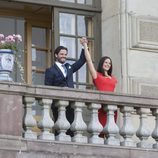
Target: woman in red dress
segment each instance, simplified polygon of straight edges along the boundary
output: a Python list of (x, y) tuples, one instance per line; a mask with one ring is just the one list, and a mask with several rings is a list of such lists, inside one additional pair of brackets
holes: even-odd
[[(87, 59), (87, 64), (91, 75), (93, 79), (93, 82), (97, 90), (107, 92), (114, 92), (117, 82), (116, 78), (112, 75), (112, 62), (111, 58), (106, 56), (101, 58), (98, 65), (97, 72), (96, 69), (94, 67), (90, 54), (88, 50), (87, 43), (88, 43), (87, 39), (83, 37), (80, 42), (84, 46), (86, 61)], [(102, 107), (98, 110), (98, 114), (99, 120), (103, 127), (105, 127), (107, 119), (107, 115), (105, 111), (103, 109), (103, 104)], [(116, 123), (117, 115), (117, 111), (116, 110), (114, 117), (115, 117), (115, 121)], [(101, 132), (100, 137), (104, 137), (104, 133), (103, 135)]]

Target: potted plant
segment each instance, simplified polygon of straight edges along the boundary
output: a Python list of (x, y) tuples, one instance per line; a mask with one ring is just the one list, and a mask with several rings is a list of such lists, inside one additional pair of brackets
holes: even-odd
[(10, 74), (13, 70), (14, 62), (16, 63), (20, 70), (21, 74), (20, 74), (23, 81), (24, 81), (23, 75), (24, 71), (24, 70), (19, 60), (18, 59), (18, 45), (21, 41), (22, 43), (22, 39), (21, 35), (17, 34), (18, 35), (13, 34), (13, 35), (4, 36), (3, 34), (0, 34), (0, 81), (13, 81), (13, 80), (10, 76)]

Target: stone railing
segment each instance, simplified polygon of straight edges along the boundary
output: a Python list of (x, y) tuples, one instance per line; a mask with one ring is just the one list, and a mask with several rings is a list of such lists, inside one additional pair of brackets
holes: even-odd
[[(53, 141), (62, 141), (75, 142), (87, 144), (101, 144), (139, 148), (158, 148), (158, 98), (120, 94), (99, 92), (90, 90), (80, 90), (74, 89), (53, 87), (41, 86), (33, 86), (13, 84), (1, 84), (0, 92), (1, 104), (5, 105), (6, 109), (13, 104), (12, 109), (10, 112), (10, 121), (16, 125), (9, 130), (10, 132), (6, 133), (7, 129), (4, 130), (2, 121), (0, 121), (0, 127), (1, 125), (0, 133), (5, 134), (23, 136), (25, 139)], [(107, 125), (103, 128), (98, 119), (98, 110), (101, 106), (102, 104), (107, 114)], [(72, 124), (69, 123), (66, 118), (66, 108), (69, 104), (74, 110), (74, 120)], [(53, 121), (53, 117), (50, 111), (52, 100), (58, 108), (58, 118), (56, 122)], [(74, 137), (71, 137), (65, 133), (70, 128), (74, 133)], [(118, 113), (118, 119), (116, 124), (114, 120), (114, 113), (117, 109)], [(105, 138), (101, 138), (98, 136), (101, 132), (105, 133)], [(54, 136), (54, 130), (59, 132), (58, 136)], [(36, 120), (35, 115), (40, 119)], [(38, 112), (34, 113), (38, 107)], [(22, 111), (24, 111), (24, 115), (22, 117)], [(24, 125), (22, 129), (20, 123)], [(7, 115), (6, 120), (9, 121)], [(34, 111), (34, 106), (36, 107)]]

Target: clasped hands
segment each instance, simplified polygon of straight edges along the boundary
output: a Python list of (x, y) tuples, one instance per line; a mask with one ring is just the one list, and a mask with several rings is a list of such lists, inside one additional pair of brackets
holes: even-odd
[(87, 46), (88, 42), (87, 38), (86, 37), (82, 37), (80, 40), (80, 42), (83, 46)]

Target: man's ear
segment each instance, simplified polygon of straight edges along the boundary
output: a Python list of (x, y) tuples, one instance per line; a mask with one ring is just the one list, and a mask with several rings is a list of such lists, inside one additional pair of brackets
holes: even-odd
[(57, 58), (57, 54), (55, 54), (55, 58)]

